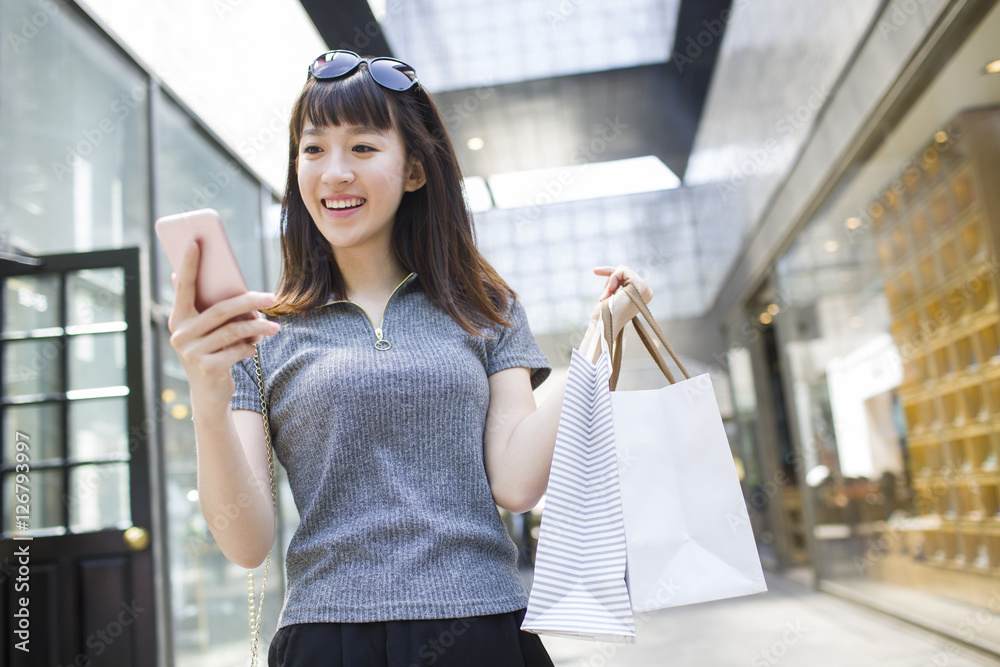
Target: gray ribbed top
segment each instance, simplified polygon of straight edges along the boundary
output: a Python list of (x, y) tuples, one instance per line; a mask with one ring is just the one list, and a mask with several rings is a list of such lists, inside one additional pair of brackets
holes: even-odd
[[(287, 472), (300, 520), (287, 551), (287, 590), (278, 626), (312, 622), (368, 622), (385, 620), (458, 617), (502, 613), (526, 607), (527, 595), (516, 569), (516, 552), (496, 509), (484, 469), (483, 440), (489, 397), (488, 375), (508, 367), (529, 367), (534, 388), (549, 375), (549, 365), (530, 332), (522, 305), (515, 303), (509, 317), (514, 328), (494, 327), (490, 339), (469, 335), (431, 301), (413, 275), (390, 297), (382, 325), (390, 350), (376, 351), (374, 326), (362, 309), (353, 303), (329, 303), (307, 314), (279, 318), (283, 329), (260, 344), (274, 450)], [(236, 388), (230, 407), (261, 412), (252, 356), (232, 366)]]

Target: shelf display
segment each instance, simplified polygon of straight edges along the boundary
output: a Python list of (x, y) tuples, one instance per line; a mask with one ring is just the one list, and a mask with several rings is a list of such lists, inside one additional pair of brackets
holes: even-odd
[[(891, 332), (902, 357), (903, 381), (898, 391), (907, 431), (908, 470), (915, 496), (915, 519), (879, 571), (881, 577), (924, 587), (954, 589), (955, 597), (970, 597), (962, 592), (983, 585), (983, 577), (1000, 580), (1000, 311), (997, 294), (1000, 281), (1000, 198), (995, 183), (1000, 173), (1000, 109), (962, 113), (946, 130), (938, 133), (869, 209), (876, 248), (892, 323)], [(925, 568), (924, 574), (915, 574), (913, 567)], [(949, 574), (935, 576), (935, 567)], [(968, 583), (954, 577), (973, 577)]]

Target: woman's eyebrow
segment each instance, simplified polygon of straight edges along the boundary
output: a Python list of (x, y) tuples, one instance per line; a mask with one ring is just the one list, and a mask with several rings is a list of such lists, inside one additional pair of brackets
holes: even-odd
[(385, 136), (385, 132), (377, 128), (369, 126), (350, 126), (348, 129), (348, 133), (353, 135), (366, 134), (374, 134), (380, 136)]
[[(351, 135), (374, 134), (382, 137), (386, 136), (385, 131), (371, 126), (348, 126), (347, 133)], [(302, 130), (301, 136), (322, 136), (325, 134), (324, 129), (315, 127), (309, 127)]]

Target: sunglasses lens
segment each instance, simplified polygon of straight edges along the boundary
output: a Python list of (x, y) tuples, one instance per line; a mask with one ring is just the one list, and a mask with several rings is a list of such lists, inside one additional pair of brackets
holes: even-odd
[(351, 52), (343, 51), (336, 51), (324, 54), (317, 58), (312, 65), (310, 71), (313, 77), (319, 79), (330, 79), (342, 76), (350, 71), (360, 63), (360, 57)]
[(413, 68), (395, 59), (382, 58), (373, 60), (368, 64), (369, 70), (376, 82), (387, 88), (398, 91), (405, 91), (412, 87), (417, 81), (417, 77)]
[[(392, 58), (376, 58), (368, 62), (368, 70), (374, 80), (385, 88), (398, 91), (407, 91), (417, 83), (417, 76), (412, 67)], [(338, 50), (325, 53), (317, 58), (310, 67), (310, 73), (313, 78), (326, 80), (338, 78), (347, 74), (354, 70), (363, 60), (355, 52)]]

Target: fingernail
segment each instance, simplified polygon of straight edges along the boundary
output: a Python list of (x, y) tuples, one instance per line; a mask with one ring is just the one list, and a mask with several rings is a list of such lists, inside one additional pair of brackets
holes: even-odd
[(281, 328), (280, 324), (279, 324), (275, 322), (271, 322), (271, 330), (275, 333), (279, 332)]
[(262, 300), (265, 304), (269, 305), (274, 303), (276, 296), (272, 293), (266, 293), (262, 296)]

